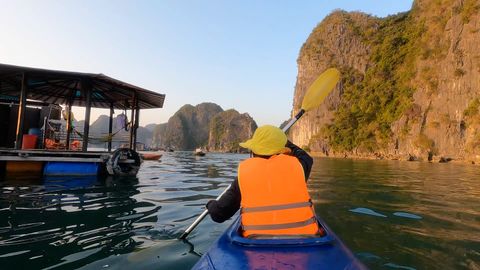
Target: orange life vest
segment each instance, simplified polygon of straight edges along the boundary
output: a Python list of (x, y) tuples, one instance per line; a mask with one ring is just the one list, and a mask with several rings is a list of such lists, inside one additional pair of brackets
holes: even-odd
[(297, 158), (287, 155), (282, 154), (275, 155), (267, 159), (256, 157), (245, 160), (239, 164), (238, 175), (238, 179), (241, 195), (241, 219), (244, 237), (254, 235), (308, 235), (317, 234), (319, 230), (316, 220), (310, 197), (307, 190), (303, 168)]

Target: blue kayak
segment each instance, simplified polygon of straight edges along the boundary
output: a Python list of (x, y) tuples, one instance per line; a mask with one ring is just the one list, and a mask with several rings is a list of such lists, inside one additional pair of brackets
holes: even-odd
[(237, 218), (235, 222), (230, 226), (192, 268), (197, 270), (204, 269), (225, 269), (229, 270), (244, 269), (360, 269), (367, 269), (328, 227), (321, 219), (317, 217), (318, 223), (324, 229), (325, 233), (322, 237), (271, 239), (255, 239), (242, 237), (240, 233), (240, 218)]

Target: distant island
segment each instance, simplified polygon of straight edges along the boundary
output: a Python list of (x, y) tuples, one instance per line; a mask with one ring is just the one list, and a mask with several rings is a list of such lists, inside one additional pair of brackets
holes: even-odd
[(306, 115), (290, 132), (291, 139), (317, 155), (344, 157), (363, 157), (384, 159), (421, 160), (437, 161), (462, 160), (480, 164), (480, 50), (480, 4), (477, 0), (454, 1), (416, 0), (411, 11), (383, 18), (379, 18), (357, 12), (336, 11), (327, 17), (315, 28), (302, 47), (298, 59), (298, 74), (295, 90), (292, 114), (297, 113), (306, 90), (316, 77), (327, 68), (336, 67), (342, 72), (342, 81), (319, 109)]
[(251, 116), (246, 113), (241, 114), (234, 109), (230, 109), (225, 111), (218, 105), (214, 103), (202, 103), (195, 106), (188, 104), (182, 107), (165, 123), (156, 126), (153, 132), (152, 146), (158, 148), (181, 150), (192, 150), (199, 147), (209, 151), (226, 152), (240, 152), (241, 150), (238, 143), (251, 137), (257, 125)]
[[(218, 105), (214, 103), (202, 103), (195, 106), (187, 104), (182, 107), (169, 119), (167, 123), (159, 124), (150, 124), (144, 127), (139, 127), (137, 131), (137, 141), (145, 145), (145, 149), (154, 149), (193, 150), (197, 148), (202, 148), (207, 151), (226, 152), (239, 152), (243, 150), (237, 144), (251, 137), (257, 126), (256, 122), (246, 113), (242, 114), (235, 110), (231, 109), (225, 111)], [(101, 137), (108, 133), (108, 128), (109, 116), (105, 115), (100, 115), (90, 126), (90, 133), (92, 137)], [(119, 147), (129, 141), (118, 141), (129, 136), (129, 132), (117, 125), (116, 117), (114, 123), (113, 133), (115, 133), (113, 147)], [(79, 132), (83, 131), (83, 126), (84, 120), (80, 121), (75, 121), (74, 125)], [(99, 142), (94, 140), (90, 143), (94, 147), (104, 147), (106, 142)]]

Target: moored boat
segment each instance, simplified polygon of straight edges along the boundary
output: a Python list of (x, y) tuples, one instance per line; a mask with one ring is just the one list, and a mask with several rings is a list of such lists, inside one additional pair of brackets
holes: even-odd
[(143, 160), (159, 160), (161, 158), (162, 154), (158, 153), (141, 153), (141, 156)]
[(367, 269), (328, 227), (318, 216), (317, 219), (318, 223), (325, 233), (321, 236), (301, 238), (246, 238), (240, 235), (240, 218), (238, 218), (220, 237), (192, 268), (197, 270), (204, 269), (227, 269), (231, 270), (242, 269)]

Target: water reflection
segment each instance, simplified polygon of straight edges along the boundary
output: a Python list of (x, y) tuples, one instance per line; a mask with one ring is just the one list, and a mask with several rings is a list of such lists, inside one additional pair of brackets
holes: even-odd
[[(238, 161), (244, 158), (243, 155), (210, 154), (206, 157), (196, 158), (189, 152), (177, 152), (164, 155), (161, 162), (145, 162), (136, 178), (56, 177), (47, 178), (13, 177), (0, 181), (0, 263), (3, 269), (49, 269), (53, 268), (76, 269), (80, 267), (88, 269), (128, 267), (138, 269), (164, 268), (177, 269), (189, 269), (198, 259), (199, 255), (191, 242), (175, 240), (183, 231), (204, 209), (205, 203), (219, 194), (235, 177)], [(210, 237), (214, 237), (223, 231), (228, 222), (204, 234), (206, 225), (212, 227), (211, 221), (206, 219), (190, 237), (196, 241), (195, 246), (205, 249), (211, 241)]]
[[(48, 269), (52, 268), (71, 269), (129, 268), (134, 269), (189, 269), (229, 225), (229, 221), (218, 225), (207, 218), (188, 236), (188, 242), (176, 240), (203, 210), (207, 201), (218, 196), (235, 178), (238, 163), (249, 155), (207, 153), (205, 157), (197, 158), (190, 152), (164, 153), (161, 162), (145, 162), (136, 178), (46, 178), (10, 178), (0, 181), (0, 265), (2, 269)], [(457, 164), (438, 164), (383, 161), (360, 161), (318, 158), (315, 162), (309, 183), (310, 192), (317, 212), (363, 262), (373, 269), (475, 269), (480, 267), (480, 174), (477, 166), (464, 166)]]
[(61, 265), (69, 268), (73, 268), (120, 250), (125, 250), (136, 245), (136, 241), (133, 237), (137, 232), (148, 230), (151, 226), (139, 225), (147, 219), (153, 220), (160, 207), (148, 202), (138, 201), (131, 197), (139, 193), (137, 187), (138, 179), (115, 179), (109, 178), (100, 180), (95, 177), (79, 177), (70, 179), (54, 178), (43, 178), (43, 185), (27, 185), (22, 181), (16, 186), (11, 185), (16, 181), (8, 181), (9, 186), (2, 186), (0, 201), (0, 250), (2, 265), (9, 269), (37, 269), (49, 266)]
[(383, 218), (387, 217), (386, 215), (379, 213), (371, 209), (367, 208), (360, 207), (360, 208), (351, 209), (348, 211), (352, 212), (362, 214), (374, 216), (379, 217), (383, 217)]
[(309, 187), (316, 203), (316, 210), (350, 247), (360, 254), (371, 254), (361, 259), (374, 269), (394, 268), (405, 269), (471, 269), (472, 262), (480, 261), (479, 253), (480, 245), (480, 187), (478, 167), (458, 164), (435, 164), (415, 162), (383, 161), (362, 161), (315, 158), (316, 165), (313, 170)]

